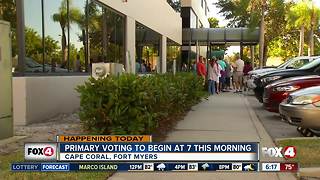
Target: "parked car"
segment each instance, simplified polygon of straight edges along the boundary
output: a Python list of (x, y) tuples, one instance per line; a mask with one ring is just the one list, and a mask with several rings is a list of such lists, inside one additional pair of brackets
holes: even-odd
[(313, 75), (309, 76), (295, 77), (283, 79), (272, 83), (266, 86), (264, 90), (263, 101), (264, 108), (271, 112), (279, 112), (279, 105), (283, 100), (287, 98), (289, 94), (298, 90), (309, 87), (316, 86), (320, 86), (320, 76), (316, 75)]
[(299, 56), (301, 57), (296, 57), (288, 60), (276, 67), (270, 67), (261, 69), (257, 69), (249, 72), (248, 75), (249, 75), (249, 79), (247, 82), (247, 86), (252, 89), (253, 89), (256, 87), (254, 83), (255, 79), (256, 79), (263, 75), (267, 73), (274, 72), (279, 70), (288, 69), (297, 69), (320, 57), (320, 56)]
[(314, 60), (298, 69), (291, 69), (281, 70), (274, 72), (267, 73), (260, 77), (255, 80), (254, 82), (256, 86), (254, 89), (254, 92), (257, 99), (262, 103), (263, 101), (263, 97), (264, 87), (271, 83), (277, 81), (275, 80), (280, 80), (285, 78), (301, 76), (314, 75), (320, 75), (320, 58), (319, 58), (315, 60)]
[(279, 111), (282, 118), (291, 124), (304, 128), (314, 129), (318, 131), (320, 130), (320, 86), (314, 86), (316, 87), (312, 87), (300, 90), (290, 94), (287, 99), (286, 99), (280, 104)]
[[(42, 72), (43, 72), (43, 65), (37, 62), (31, 58), (30, 57), (26, 57), (25, 60), (25, 72), (33, 73)], [(44, 64), (44, 72), (52, 72), (52, 66), (48, 64)], [(57, 67), (55, 67), (55, 72), (68, 72), (68, 70), (63, 68)]]

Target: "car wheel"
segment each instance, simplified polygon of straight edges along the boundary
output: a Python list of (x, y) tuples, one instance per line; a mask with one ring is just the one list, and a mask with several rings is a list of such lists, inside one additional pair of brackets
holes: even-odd
[(298, 126), (297, 129), (297, 131), (301, 133), (302, 129), (302, 127)]
[(313, 137), (319, 137), (320, 135), (320, 129), (311, 129), (309, 130), (313, 133)]

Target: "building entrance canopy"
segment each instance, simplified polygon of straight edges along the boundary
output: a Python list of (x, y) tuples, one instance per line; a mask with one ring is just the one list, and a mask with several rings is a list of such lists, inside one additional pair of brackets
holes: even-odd
[(198, 41), (198, 45), (202, 46), (213, 45), (225, 44), (234, 45), (257, 45), (259, 42), (259, 30), (258, 28), (254, 29), (244, 28), (187, 28), (183, 29), (183, 36), (182, 38), (184, 46), (195, 45)]

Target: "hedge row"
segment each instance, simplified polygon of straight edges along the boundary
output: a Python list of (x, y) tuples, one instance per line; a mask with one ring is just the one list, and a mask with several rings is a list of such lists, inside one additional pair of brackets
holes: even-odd
[(125, 74), (118, 77), (110, 77), (97, 80), (90, 78), (84, 85), (78, 86), (76, 90), (80, 93), (80, 118), (85, 128), (95, 134), (150, 134), (161, 124), (161, 119), (166, 118), (185, 111), (198, 102), (203, 94), (203, 87), (199, 78), (190, 73), (179, 73), (174, 76), (169, 74), (146, 76), (141, 77), (129, 74)]

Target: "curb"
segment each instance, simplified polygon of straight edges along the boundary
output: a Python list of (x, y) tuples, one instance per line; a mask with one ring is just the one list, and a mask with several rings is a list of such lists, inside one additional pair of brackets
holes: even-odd
[(298, 177), (299, 177), (303, 178), (301, 177), (316, 178), (320, 178), (320, 167), (315, 167), (313, 168), (300, 168), (299, 172), (298, 173)]
[[(250, 116), (250, 118), (254, 125), (256, 129), (260, 139), (260, 146), (268, 146), (270, 147), (275, 146), (275, 143), (269, 134), (268, 134), (263, 125), (260, 121), (257, 115), (253, 109), (251, 107), (246, 97), (244, 95), (243, 99), (247, 109)], [(278, 172), (280, 173), (276, 173), (279, 180), (286, 180), (297, 179), (294, 175), (294, 173), (282, 173)], [(280, 162), (285, 160), (282, 158), (274, 159), (276, 158), (265, 158), (263, 156), (260, 160), (264, 161), (268, 161), (275, 162), (277, 161)]]
[(23, 139), (27, 138), (27, 136), (15, 136), (1, 140), (0, 141), (0, 146), (3, 145), (9, 144), (14, 142), (19, 141)]
[(309, 139), (316, 140), (320, 140), (320, 137), (295, 137), (293, 138), (276, 138), (275, 141), (290, 140), (311, 140)]

